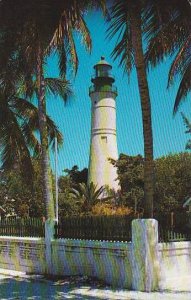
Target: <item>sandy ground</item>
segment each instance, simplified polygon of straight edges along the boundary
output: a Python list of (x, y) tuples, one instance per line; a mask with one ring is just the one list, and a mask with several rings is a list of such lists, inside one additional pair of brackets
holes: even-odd
[[(0, 270), (0, 300), (8, 299), (11, 300), (26, 300), (69, 299), (93, 300), (98, 299), (111, 300), (109, 299), (122, 300), (160, 300), (161, 298), (165, 300), (191, 300), (191, 277), (187, 278), (175, 279), (175, 281), (169, 282), (169, 289), (164, 291), (151, 293), (147, 293), (123, 290), (119, 290), (113, 289), (98, 282), (81, 277), (74, 277), (50, 280), (46, 279), (41, 276), (29, 276), (24, 273), (1, 269)], [(190, 286), (190, 290), (179, 290), (178, 283), (180, 280), (184, 280)]]

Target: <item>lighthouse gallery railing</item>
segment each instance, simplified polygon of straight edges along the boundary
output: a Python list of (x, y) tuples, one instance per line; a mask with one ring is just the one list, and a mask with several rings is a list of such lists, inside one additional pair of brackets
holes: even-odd
[(115, 86), (111, 86), (97, 87), (92, 85), (89, 89), (89, 94), (95, 92), (112, 92), (117, 94), (117, 87)]

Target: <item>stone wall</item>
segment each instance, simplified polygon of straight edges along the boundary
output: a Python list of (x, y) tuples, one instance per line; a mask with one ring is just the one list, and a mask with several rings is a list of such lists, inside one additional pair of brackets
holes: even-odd
[(179, 289), (183, 289), (187, 284), (191, 285), (191, 242), (179, 242), (163, 243), (159, 243), (158, 247), (161, 278), (159, 285), (160, 288), (163, 289), (167, 287), (175, 289), (176, 287)]
[(30, 238), (8, 237), (2, 236), (0, 239), (0, 268), (12, 270), (21, 271), (29, 273), (44, 274), (46, 270), (45, 257), (45, 244), (43, 239), (37, 238)]
[(52, 228), (54, 228), (54, 224), (46, 223), (46, 235), (45, 239), (39, 238), (26, 238), (0, 237), (0, 268), (8, 269), (30, 273), (38, 274), (61, 275), (85, 275), (97, 278), (113, 286), (141, 291), (152, 291), (160, 289), (169, 289), (178, 284), (179, 290), (185, 287), (185, 283), (190, 286), (191, 278), (191, 242), (182, 242), (158, 243), (158, 221), (151, 219), (141, 219), (132, 221), (132, 242), (127, 243), (117, 242), (99, 241), (60, 239), (54, 240)]
[(85, 275), (97, 278), (105, 282), (114, 286), (119, 287), (131, 288), (132, 284), (132, 247), (131, 243), (111, 242), (92, 241), (80, 240), (71, 240), (62, 239), (58, 240), (54, 240), (52, 243), (52, 257), (53, 265), (52, 273), (56, 275)]

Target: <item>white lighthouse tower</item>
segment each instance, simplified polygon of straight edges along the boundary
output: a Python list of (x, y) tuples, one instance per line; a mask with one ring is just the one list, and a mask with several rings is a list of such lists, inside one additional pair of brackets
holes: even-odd
[(119, 183), (117, 179), (117, 172), (116, 168), (112, 165), (108, 158), (118, 160), (118, 155), (116, 133), (116, 108), (115, 99), (117, 95), (117, 89), (113, 84), (115, 80), (111, 73), (112, 66), (106, 62), (104, 57), (101, 57), (101, 59), (94, 67), (95, 73), (91, 81), (92, 81), (93, 85), (89, 88), (89, 94), (91, 98), (92, 105), (91, 116), (91, 131), (90, 154), (89, 159), (88, 182), (89, 185), (92, 182), (99, 187), (103, 186), (107, 186), (115, 191), (119, 190)]

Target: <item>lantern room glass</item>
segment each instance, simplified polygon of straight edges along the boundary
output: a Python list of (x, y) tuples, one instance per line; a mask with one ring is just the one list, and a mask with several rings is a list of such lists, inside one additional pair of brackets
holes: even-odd
[(97, 66), (96, 67), (95, 76), (98, 77), (111, 77), (111, 67), (107, 65), (99, 65)]

